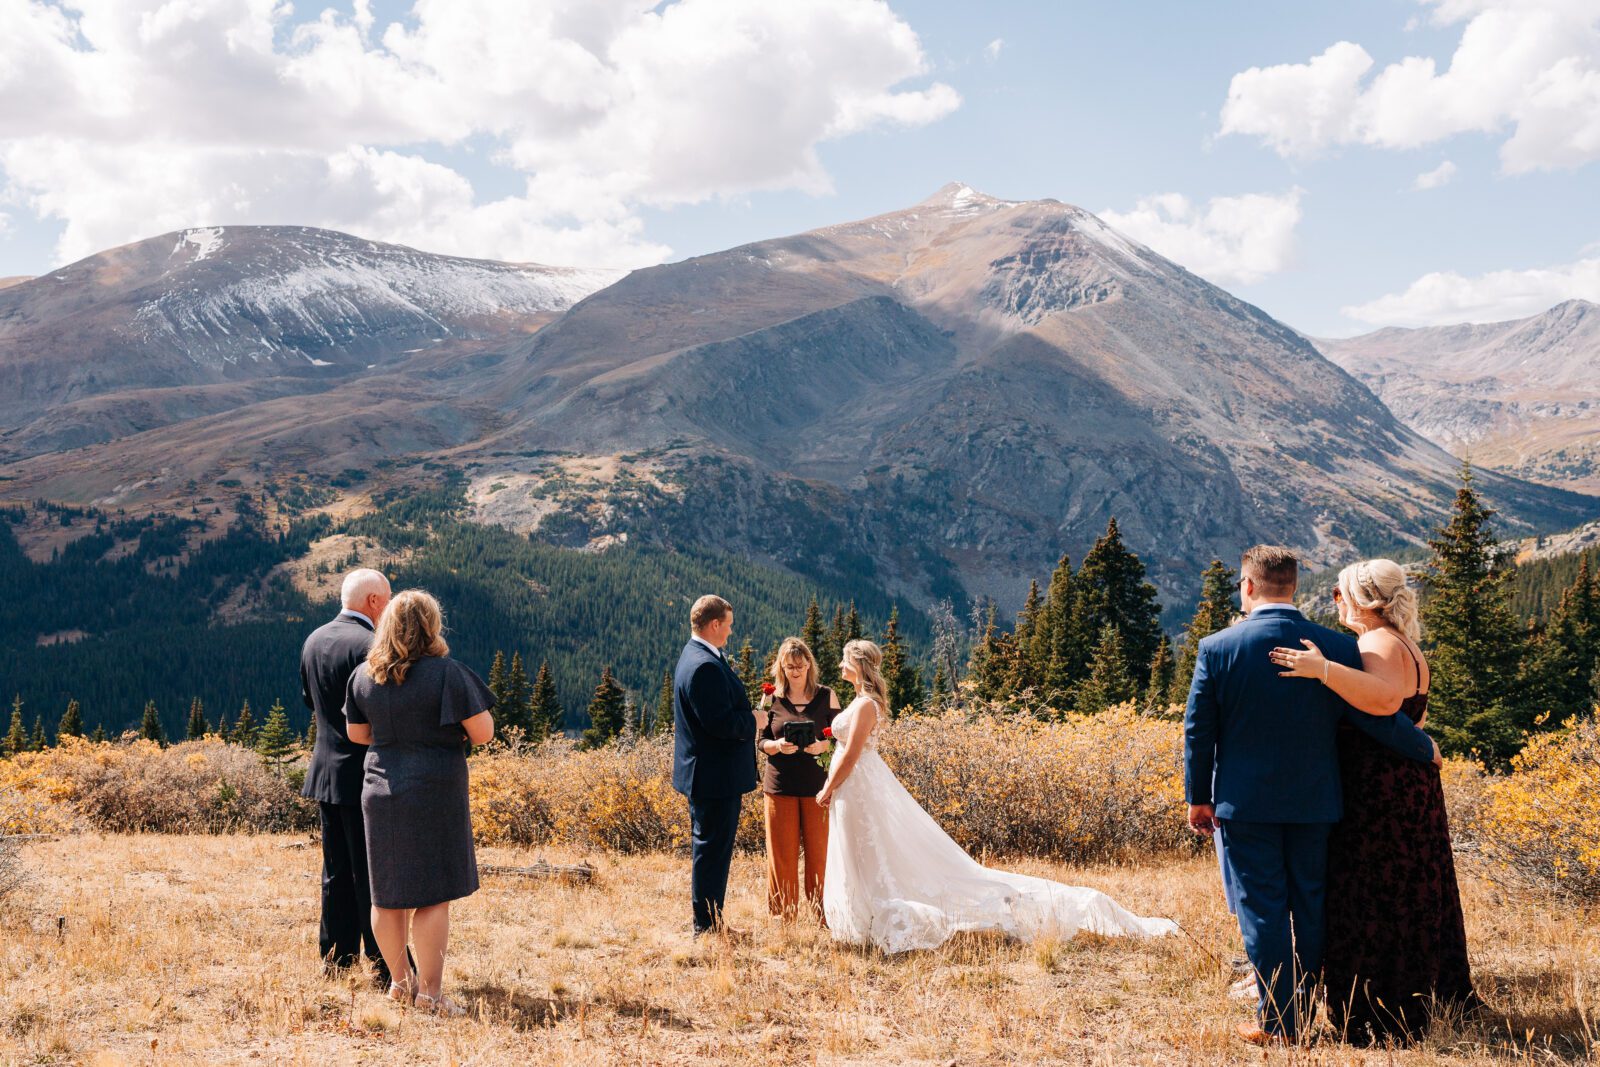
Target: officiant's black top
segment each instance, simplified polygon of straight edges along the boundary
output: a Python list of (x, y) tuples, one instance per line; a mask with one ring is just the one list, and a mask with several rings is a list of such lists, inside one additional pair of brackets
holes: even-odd
[[(816, 761), (816, 757), (802, 752), (768, 755), (762, 781), (763, 791), (766, 795), (816, 797), (824, 785), (827, 773)], [(833, 692), (828, 686), (819, 686), (809, 702), (797, 705), (786, 698), (774, 696), (767, 726), (759, 735), (758, 748), (761, 741), (782, 739), (784, 722), (809, 721), (815, 724), (817, 736), (821, 737), (823, 729), (830, 726), (838, 711), (833, 708)]]
[(373, 639), (372, 627), (364, 620), (343, 614), (309, 634), (302, 649), (300, 667), (303, 700), (315, 719), (317, 728), (315, 746), (301, 794), (324, 803), (351, 805), (360, 804), (366, 747), (350, 741), (346, 735), (343, 709), (348, 681), (358, 665), (365, 661)]

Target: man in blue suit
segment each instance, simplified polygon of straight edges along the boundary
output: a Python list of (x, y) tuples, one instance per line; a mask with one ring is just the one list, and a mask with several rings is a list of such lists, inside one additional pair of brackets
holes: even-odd
[(674, 677), (675, 749), (673, 787), (687, 797), (691, 821), (693, 925), (696, 936), (722, 926), (722, 914), (743, 795), (757, 788), (755, 742), (759, 726), (744, 685), (729, 664), (723, 650), (733, 630), (733, 608), (723, 597), (701, 596), (691, 608), (691, 637), (681, 654)]
[(1240, 1025), (1240, 1036), (1254, 1044), (1294, 1040), (1323, 960), (1326, 853), (1330, 827), (1343, 816), (1335, 730), (1345, 721), (1404, 755), (1424, 762), (1438, 759), (1438, 747), (1405, 716), (1374, 717), (1353, 710), (1325, 686), (1306, 679), (1283, 677), (1268, 655), (1275, 646), (1299, 648), (1302, 638), (1314, 641), (1330, 661), (1361, 669), (1362, 661), (1355, 639), (1309, 622), (1294, 605), (1299, 561), (1289, 549), (1258, 545), (1242, 555), (1240, 589), (1246, 619), (1201, 641), (1185, 716), (1185, 784), (1191, 829), (1207, 836), (1219, 827), (1237, 893), (1237, 912), (1245, 948), (1257, 977), (1259, 1026)]

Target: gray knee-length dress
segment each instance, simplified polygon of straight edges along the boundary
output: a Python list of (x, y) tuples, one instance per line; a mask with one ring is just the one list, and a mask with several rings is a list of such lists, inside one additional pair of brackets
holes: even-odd
[(412, 664), (403, 683), (376, 684), (365, 663), (350, 677), (344, 710), (348, 722), (371, 724), (372, 742), (365, 757), (362, 800), (372, 904), (389, 909), (420, 908), (464, 897), (476, 891), (479, 885), (470, 818), (465, 731), (459, 723), (492, 707), (493, 697), (486, 684), (469, 668), (447, 657), (428, 657)]

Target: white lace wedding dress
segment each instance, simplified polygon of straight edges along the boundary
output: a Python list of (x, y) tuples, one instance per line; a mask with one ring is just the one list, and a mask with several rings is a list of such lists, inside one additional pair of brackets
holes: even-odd
[[(1138, 917), (1099, 891), (984, 867), (971, 858), (910, 795), (878, 754), (876, 730), (849, 776), (836, 788), (829, 810), (829, 835), (822, 907), (834, 938), (857, 944), (872, 944), (888, 953), (934, 948), (959, 931), (998, 931), (1025, 940), (1048, 934), (1068, 938), (1082, 929), (1105, 935), (1163, 936), (1178, 929), (1171, 919)], [(841, 750), (863, 701), (859, 698), (833, 720), (832, 727)]]

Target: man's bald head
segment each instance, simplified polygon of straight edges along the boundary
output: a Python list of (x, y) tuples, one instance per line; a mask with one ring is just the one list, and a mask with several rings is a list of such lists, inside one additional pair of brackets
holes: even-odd
[(381, 572), (368, 568), (360, 568), (347, 574), (343, 581), (341, 589), (341, 607), (362, 613), (375, 623), (385, 610), (390, 600), (391, 590), (389, 581)]

